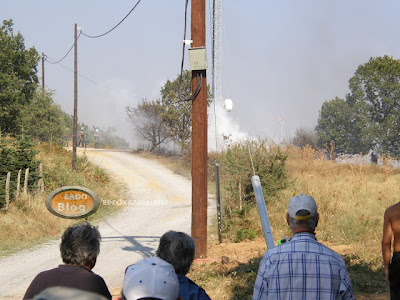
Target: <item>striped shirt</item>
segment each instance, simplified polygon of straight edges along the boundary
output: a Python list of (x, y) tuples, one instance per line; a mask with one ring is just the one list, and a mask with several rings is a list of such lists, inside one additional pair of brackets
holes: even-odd
[(253, 300), (268, 299), (289, 299), (293, 300), (322, 299), (353, 299), (353, 294), (350, 279), (344, 262), (341, 256), (332, 250), (318, 242), (313, 234), (305, 232), (294, 234), (286, 243), (267, 251), (261, 261), (254, 289)]

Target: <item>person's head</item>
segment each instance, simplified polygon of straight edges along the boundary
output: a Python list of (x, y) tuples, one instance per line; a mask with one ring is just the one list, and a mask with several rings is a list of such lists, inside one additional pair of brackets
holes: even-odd
[(179, 282), (173, 266), (170, 264), (157, 257), (150, 257), (141, 260), (134, 264), (129, 266), (126, 268), (123, 282), (122, 295), (122, 299), (130, 300), (145, 299), (174, 300), (178, 300), (179, 288)]
[(319, 217), (317, 210), (317, 206), (313, 198), (307, 195), (300, 194), (291, 198), (289, 202), (288, 209), (286, 216), (287, 221), (293, 233), (302, 232), (310, 232), (314, 233), (316, 227), (318, 223)]
[(173, 265), (177, 274), (180, 275), (186, 275), (188, 272), (193, 261), (195, 252), (195, 243), (192, 237), (182, 232), (168, 231), (160, 239), (159, 246), (157, 250), (156, 255), (167, 262)]
[(62, 236), (60, 248), (61, 256), (64, 263), (67, 264), (84, 266), (92, 269), (95, 265), (97, 257), (100, 251), (100, 243), (101, 237), (99, 232), (96, 227), (87, 222), (82, 223), (76, 224), (66, 229)]

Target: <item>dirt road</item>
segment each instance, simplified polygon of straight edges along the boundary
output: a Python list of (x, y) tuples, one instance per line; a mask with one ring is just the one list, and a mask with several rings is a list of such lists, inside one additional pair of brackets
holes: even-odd
[[(161, 235), (168, 230), (179, 230), (190, 234), (191, 218), (191, 182), (184, 177), (174, 174), (169, 170), (151, 161), (138, 157), (126, 152), (117, 152), (97, 150), (86, 150), (87, 155), (91, 161), (108, 170), (116, 177), (126, 183), (129, 189), (129, 200), (120, 214), (103, 220), (98, 224), (102, 237), (101, 251), (93, 271), (103, 277), (111, 290), (116, 287), (122, 285), (123, 274), (126, 267), (144, 257), (154, 255)], [(32, 279), (41, 271), (55, 267), (61, 263), (59, 252), (59, 241), (55, 241), (28, 251), (24, 251), (0, 260), (0, 299), (21, 299)], [(118, 199), (101, 199), (103, 203), (118, 203)]]

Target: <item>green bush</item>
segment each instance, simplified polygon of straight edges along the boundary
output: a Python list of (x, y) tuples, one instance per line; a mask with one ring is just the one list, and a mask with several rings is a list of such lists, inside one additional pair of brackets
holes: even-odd
[(236, 232), (236, 237), (235, 242), (237, 243), (241, 242), (246, 239), (248, 239), (253, 240), (256, 236), (256, 232), (251, 229), (244, 229), (239, 228)]
[[(287, 152), (276, 146), (271, 146), (262, 140), (257, 141), (249, 141), (231, 145), (228, 147), (227, 151), (220, 155), (221, 175), (221, 187), (226, 193), (227, 202), (232, 206), (228, 209), (233, 209), (237, 208), (241, 198), (244, 206), (249, 203), (254, 203), (255, 198), (251, 180), (251, 178), (254, 174), (260, 177), (260, 179), (265, 199), (275, 195), (278, 191), (286, 188), (289, 184), (288, 177), (285, 167), (285, 163), (288, 156)], [(249, 158), (251, 153), (252, 160)]]
[(23, 185), (24, 175), (25, 170), (29, 168), (28, 190), (32, 191), (36, 186), (39, 176), (38, 168), (40, 163), (35, 157), (38, 151), (34, 150), (32, 141), (28, 138), (20, 138), (14, 139), (2, 137), (0, 139), (0, 186), (2, 187), (0, 190), (0, 208), (5, 205), (5, 186), (7, 174), (9, 172), (11, 173), (10, 184), (10, 202), (14, 199), (17, 186), (18, 171), (21, 170), (21, 185)]

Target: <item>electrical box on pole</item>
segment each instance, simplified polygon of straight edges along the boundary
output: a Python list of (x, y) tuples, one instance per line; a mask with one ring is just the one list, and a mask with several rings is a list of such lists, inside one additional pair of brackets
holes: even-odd
[(190, 66), (190, 70), (193, 71), (199, 71), (206, 70), (207, 68), (207, 60), (206, 51), (205, 47), (193, 47), (195, 48), (190, 48), (188, 49)]

